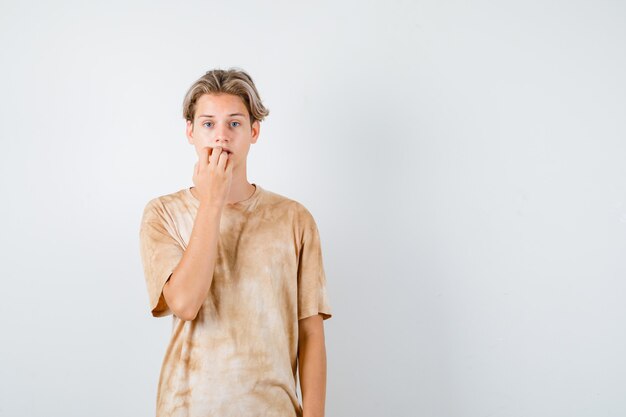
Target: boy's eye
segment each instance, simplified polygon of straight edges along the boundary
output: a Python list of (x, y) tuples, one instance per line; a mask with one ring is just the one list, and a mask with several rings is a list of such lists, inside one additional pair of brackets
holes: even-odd
[(208, 123), (213, 123), (211, 122), (204, 122), (203, 125), (204, 126)]
[(240, 124), (240, 122), (235, 121), (231, 123), (236, 123)]

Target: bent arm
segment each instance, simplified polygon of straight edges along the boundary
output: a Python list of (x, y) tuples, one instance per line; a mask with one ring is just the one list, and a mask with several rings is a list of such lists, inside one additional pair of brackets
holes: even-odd
[(181, 319), (187, 321), (194, 320), (199, 310), (207, 296), (213, 279), (213, 272), (215, 267), (217, 254), (217, 246), (222, 209), (217, 206), (200, 203), (188, 244), (179, 263), (163, 287), (163, 295), (168, 305), (174, 314)]

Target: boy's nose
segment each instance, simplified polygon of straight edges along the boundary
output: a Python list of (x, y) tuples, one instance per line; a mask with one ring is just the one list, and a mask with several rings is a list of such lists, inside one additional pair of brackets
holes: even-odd
[(220, 127), (215, 129), (215, 138), (216, 142), (221, 141), (223, 141), (227, 142), (228, 141), (227, 137), (226, 128), (224, 127)]
[(219, 135), (215, 137), (215, 141), (216, 145), (223, 144), (227, 144), (229, 141), (227, 137), (222, 135), (222, 136)]

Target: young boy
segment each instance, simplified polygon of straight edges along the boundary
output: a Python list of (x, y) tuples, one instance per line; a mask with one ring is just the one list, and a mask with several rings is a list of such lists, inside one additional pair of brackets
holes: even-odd
[[(140, 249), (152, 316), (159, 317), (173, 314), (172, 334), (162, 365), (157, 394), (157, 417), (289, 417), (321, 417), (325, 414), (326, 358), (323, 320), (331, 317), (318, 230), (312, 215), (302, 204), (247, 181), (246, 160), (250, 146), (258, 141), (261, 121), (270, 113), (263, 104), (251, 77), (239, 68), (210, 70), (192, 85), (184, 98), (183, 115), (187, 122), (186, 135), (198, 155), (192, 178), (194, 186), (151, 199), (144, 208), (140, 229)], [(298, 372), (303, 402), (300, 406), (296, 389), (296, 368)]]

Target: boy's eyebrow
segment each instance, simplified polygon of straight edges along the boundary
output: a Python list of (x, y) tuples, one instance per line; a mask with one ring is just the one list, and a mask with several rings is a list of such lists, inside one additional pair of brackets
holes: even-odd
[[(245, 117), (245, 115), (241, 113), (234, 113), (229, 115), (230, 116), (241, 116)], [(200, 115), (197, 117), (206, 117), (211, 118), (216, 116), (213, 115)]]

